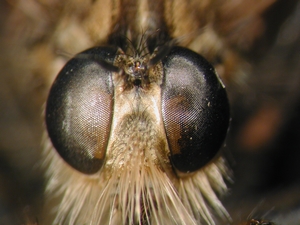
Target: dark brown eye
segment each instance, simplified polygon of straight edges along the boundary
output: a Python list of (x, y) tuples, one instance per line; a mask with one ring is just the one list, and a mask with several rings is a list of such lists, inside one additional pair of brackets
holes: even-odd
[[(58, 75), (50, 91), (46, 107), (46, 123), (49, 136), (55, 148), (65, 161), (78, 170), (84, 173), (91, 174), (96, 172), (101, 168), (104, 161), (110, 133), (114, 104), (112, 73), (115, 69), (113, 65), (118, 48), (106, 47), (99, 47), (84, 51), (68, 62)], [(179, 47), (174, 47), (162, 61), (164, 69), (164, 78), (162, 86), (162, 113), (167, 137), (171, 153), (171, 162), (176, 169), (182, 172), (193, 172), (206, 164), (215, 156), (224, 140), (229, 122), (229, 108), (225, 90), (210, 64), (203, 58), (197, 54), (187, 49)]]
[(61, 71), (54, 82), (49, 94), (46, 107), (46, 123), (49, 136), (55, 148), (65, 161), (81, 172), (89, 174), (97, 172), (101, 167), (105, 157), (106, 149), (109, 137), (113, 108), (113, 87), (111, 71), (103, 66), (103, 62), (107, 62), (112, 64), (117, 50), (116, 48), (106, 47), (97, 47), (81, 53), (69, 61)]
[(217, 76), (213, 67), (202, 57), (196, 53), (184, 48), (178, 47), (174, 47), (163, 61), (164, 71), (165, 76), (162, 86), (162, 114), (171, 155), (170, 159), (174, 167), (181, 172), (192, 172), (200, 168), (209, 162), (218, 152), (225, 138), (229, 123), (229, 106), (225, 90)]

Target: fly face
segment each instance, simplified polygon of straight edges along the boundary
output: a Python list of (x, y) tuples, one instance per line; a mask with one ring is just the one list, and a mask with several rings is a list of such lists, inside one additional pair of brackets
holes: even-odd
[[(291, 76), (286, 75), (298, 58), (289, 59), (286, 53), (269, 63), (259, 66), (258, 59), (252, 61), (247, 57), (253, 53), (260, 54), (271, 43), (270, 38), (283, 20), (283, 15), (298, 1), (266, 1), (156, 0), (131, 0), (55, 1), (49, 0), (24, 2), (20, 0), (15, 0), (14, 4), (0, 3), (4, 22), (1, 26), (1, 102), (1, 159), (5, 163), (1, 171), (18, 166), (18, 170), (0, 177), (4, 187), (4, 203), (11, 202), (18, 207), (14, 196), (20, 192), (27, 205), (28, 195), (40, 199), (35, 187), (41, 186), (39, 182), (33, 184), (28, 172), (40, 157), (45, 170), (46, 187), (44, 216), (33, 210), (33, 221), (37, 218), (40, 224), (122, 224), (214, 224), (218, 215), (223, 218), (228, 215), (217, 197), (227, 190), (223, 178), (227, 172), (218, 150), (223, 142), (228, 124), (228, 106), (226, 94), (212, 67), (197, 53), (201, 54), (214, 65), (230, 91), (234, 123), (239, 128), (249, 115), (245, 111), (253, 112), (265, 103), (259, 100), (262, 89), (271, 91), (271, 107), (281, 92), (291, 93), (288, 83), (295, 83)], [(245, 164), (254, 166), (256, 170), (240, 169), (244, 188), (252, 178), (269, 186), (268, 181), (260, 176), (269, 177), (269, 170), (275, 167), (276, 182), (283, 180), (276, 175), (291, 175), (289, 168), (283, 174), (272, 157), (260, 168), (256, 160)], [(47, 99), (46, 123), (49, 139), (44, 141), (44, 152), (40, 154), (39, 144), (44, 128), (40, 120), (41, 108)], [(255, 132), (267, 122), (261, 118), (254, 130), (245, 135), (247, 142), (252, 135), (264, 139), (260, 132)], [(284, 32), (282, 38), (291, 37), (285, 44), (298, 36), (288, 28), (289, 32)], [(292, 168), (288, 159), (279, 157), (281, 166)], [(236, 139), (240, 132), (233, 129), (233, 149), (238, 146)], [(293, 95), (282, 95), (283, 99), (289, 99), (288, 106), (295, 104)], [(277, 130), (272, 118), (267, 118), (269, 130)], [(288, 61), (286, 68), (278, 70), (275, 64), (282, 65), (281, 59)], [(68, 61), (59, 52), (73, 55), (82, 52)], [(59, 72), (48, 97), (48, 91), (54, 79)], [(272, 74), (286, 74), (277, 80)], [(282, 83), (280, 93), (275, 83)], [(239, 204), (233, 203), (237, 210), (240, 216)], [(244, 164), (238, 157), (237, 164)], [(252, 73), (250, 66), (257, 67)], [(6, 201), (6, 196), (13, 196)]]
[[(225, 188), (222, 177), (223, 164), (221, 159), (214, 159), (225, 138), (229, 122), (229, 107), (225, 90), (213, 67), (202, 57), (193, 51), (180, 47), (162, 47), (163, 54), (156, 48), (151, 54), (146, 41), (139, 47), (145, 50), (136, 49), (131, 56), (119, 47), (97, 47), (82, 52), (69, 61), (58, 75), (50, 91), (46, 107), (46, 123), (49, 136), (54, 147), (62, 158), (72, 167), (63, 168), (64, 161), (53, 159), (57, 156), (53, 151), (49, 152), (50, 170), (53, 177), (67, 181), (59, 188), (62, 190), (63, 200), (59, 207), (55, 222), (60, 223), (86, 223), (91, 221), (92, 224), (197, 224), (204, 219), (208, 224), (213, 222), (208, 203), (222, 216), (228, 215), (217, 197), (210, 183), (216, 182), (221, 187)], [(58, 188), (54, 181), (50, 180), (49, 189), (54, 192)], [(76, 197), (78, 191), (84, 195), (80, 198)]]

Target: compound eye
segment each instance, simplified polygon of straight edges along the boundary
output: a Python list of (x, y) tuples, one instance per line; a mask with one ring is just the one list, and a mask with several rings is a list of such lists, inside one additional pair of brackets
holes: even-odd
[(97, 172), (101, 167), (105, 157), (106, 149), (109, 137), (112, 118), (113, 106), (113, 86), (112, 82), (111, 71), (100, 65), (102, 61), (114, 63), (113, 62), (117, 49), (109, 47), (97, 47), (85, 51), (79, 54), (68, 62), (60, 72), (52, 86), (49, 95), (46, 106), (46, 124), (49, 136), (56, 150), (66, 162), (76, 169), (84, 173), (89, 174)]
[(193, 51), (180, 47), (174, 47), (163, 61), (164, 69), (164, 81), (162, 85), (162, 114), (167, 138), (171, 154), (170, 159), (173, 166), (176, 170), (186, 173), (195, 171), (207, 164), (218, 152), (225, 138), (229, 123), (229, 106), (227, 96), (223, 85), (215, 73), (214, 68), (202, 57)]

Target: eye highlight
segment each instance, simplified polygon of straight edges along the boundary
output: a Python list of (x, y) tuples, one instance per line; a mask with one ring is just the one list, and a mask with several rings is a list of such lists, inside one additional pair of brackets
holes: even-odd
[[(128, 57), (114, 47), (97, 47), (82, 52), (68, 62), (58, 75), (50, 91), (46, 107), (46, 123), (49, 136), (56, 150), (67, 163), (79, 171), (88, 174), (92, 174), (100, 170), (104, 163), (108, 144), (110, 137), (112, 122), (114, 113), (119, 118), (126, 115), (118, 115), (127, 110), (121, 107), (118, 112), (114, 112), (115, 95), (113, 72), (119, 72), (117, 76), (121, 78), (127, 93), (138, 93), (143, 89), (143, 93), (152, 93), (150, 83), (156, 84), (161, 90), (161, 114), (170, 151), (170, 160), (173, 167), (178, 171), (186, 173), (195, 171), (207, 164), (217, 153), (225, 138), (229, 122), (229, 107), (226, 93), (212, 66), (201, 56), (185, 48), (179, 47), (171, 47), (169, 53), (157, 62), (163, 67), (158, 66), (162, 76), (156, 74), (152, 80), (148, 75), (155, 65), (139, 70), (140, 61), (134, 61), (130, 56)], [(138, 72), (128, 70), (135, 64)], [(140, 56), (139, 60), (145, 60), (145, 66), (148, 59)]]
[(229, 123), (229, 106), (225, 89), (215, 73), (214, 68), (202, 57), (196, 53), (185, 48), (179, 47), (173, 47), (167, 57), (162, 60), (164, 71), (164, 80), (162, 86), (162, 114), (166, 133), (171, 153), (170, 159), (173, 165), (178, 171), (187, 173), (195, 171), (207, 164), (218, 152), (225, 138)]
[(103, 62), (113, 63), (117, 49), (109, 47), (99, 47), (87, 50), (79, 54), (68, 62), (58, 75), (51, 88), (47, 102), (46, 109), (46, 124), (49, 136), (55, 148), (65, 161), (77, 170), (87, 174), (95, 173), (101, 168), (104, 161), (109, 137), (112, 118), (113, 106), (113, 85), (111, 75), (111, 71), (103, 66)]

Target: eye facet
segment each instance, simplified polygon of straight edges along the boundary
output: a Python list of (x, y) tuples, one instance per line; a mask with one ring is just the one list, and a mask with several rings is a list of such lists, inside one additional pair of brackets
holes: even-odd
[(68, 62), (58, 75), (50, 91), (46, 107), (46, 124), (49, 136), (54, 146), (63, 159), (76, 169), (84, 173), (90, 174), (98, 171), (101, 167), (105, 157), (106, 149), (109, 137), (112, 117), (113, 105), (113, 86), (111, 74), (112, 72), (104, 67), (101, 62), (107, 62), (112, 64), (117, 50), (116, 48), (108, 47), (98, 47), (84, 51)]
[[(69, 165), (84, 173), (89, 174), (97, 172), (103, 165), (110, 134), (114, 104), (114, 89), (112, 72), (119, 68), (114, 68), (114, 62), (117, 55), (117, 48), (109, 47), (98, 47), (84, 51), (68, 62), (58, 75), (50, 91), (46, 107), (46, 123), (49, 136), (56, 150)], [(179, 47), (173, 47), (167, 55), (162, 60), (164, 75), (161, 87), (162, 99), (162, 115), (167, 139), (170, 151), (170, 161), (175, 169), (185, 173), (197, 170), (208, 163), (217, 153), (225, 138), (229, 122), (229, 107), (226, 92), (213, 67), (201, 56), (187, 49)], [(138, 91), (144, 85), (136, 85)]]
[(221, 82), (218, 78), (213, 67), (202, 57), (196, 53), (181, 47), (173, 47), (167, 57), (163, 59), (164, 75), (164, 80), (162, 86), (162, 114), (166, 133), (171, 153), (170, 159), (173, 165), (178, 171), (187, 173), (197, 170), (208, 163), (218, 152), (225, 138), (229, 123), (229, 106), (225, 90)]

